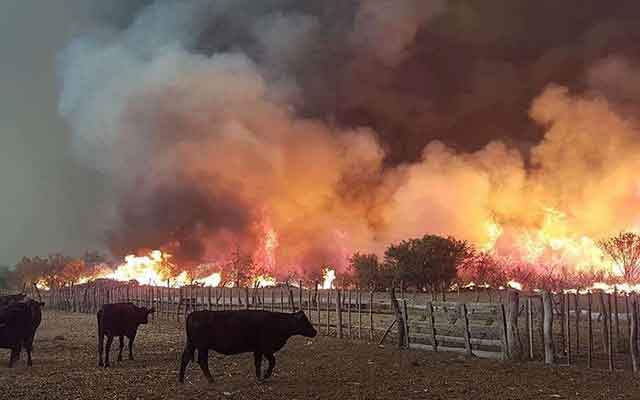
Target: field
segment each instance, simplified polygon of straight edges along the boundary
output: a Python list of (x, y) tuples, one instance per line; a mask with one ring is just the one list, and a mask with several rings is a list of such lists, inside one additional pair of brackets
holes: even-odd
[(1, 351), (0, 399), (217, 399), (389, 399), (393, 398), (464, 399), (635, 399), (640, 397), (640, 384), (632, 372), (592, 370), (574, 367), (546, 367), (534, 362), (520, 364), (478, 359), (467, 359), (456, 354), (413, 351), (398, 351), (389, 345), (383, 348), (362, 342), (329, 338), (320, 335), (313, 339), (295, 338), (276, 356), (278, 361), (274, 375), (268, 382), (260, 384), (255, 381), (251, 354), (229, 357), (210, 355), (210, 364), (217, 383), (210, 385), (205, 383), (197, 366), (190, 366), (184, 386), (177, 384), (178, 361), (183, 343), (182, 324), (158, 320), (140, 329), (135, 350), (136, 360), (116, 363), (109, 369), (97, 368), (96, 357), (95, 316), (88, 314), (47, 311), (36, 340), (33, 367), (28, 368), (23, 358), (14, 369), (7, 369), (8, 351)]

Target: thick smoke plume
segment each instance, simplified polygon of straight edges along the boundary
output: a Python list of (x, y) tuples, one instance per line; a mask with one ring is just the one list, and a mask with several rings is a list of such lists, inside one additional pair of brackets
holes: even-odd
[[(127, 23), (108, 24), (73, 41), (60, 56), (63, 85), (59, 110), (73, 128), (75, 152), (82, 161), (112, 177), (118, 201), (109, 218), (109, 246), (118, 256), (142, 248), (169, 248), (182, 263), (224, 260), (236, 249), (256, 254), (264, 253), (265, 235), (276, 232), (275, 275), (328, 265), (341, 268), (354, 250), (381, 252), (389, 242), (428, 233), (456, 236), (505, 255), (586, 266), (599, 262), (592, 241), (624, 229), (633, 229), (638, 221), (639, 183), (636, 178), (640, 137), (634, 114), (640, 97), (640, 75), (624, 38), (610, 46), (620, 29), (638, 34), (638, 29), (620, 22), (625, 14), (608, 10), (595, 1), (578, 7), (553, 3), (554, 16), (538, 2), (493, 0), (488, 2), (425, 0), (367, 0), (304, 2), (290, 0), (156, 1), (137, 8)], [(578, 12), (577, 22), (567, 25), (566, 15)], [(621, 7), (636, 10), (632, 2)], [(617, 31), (608, 24), (618, 20)]]

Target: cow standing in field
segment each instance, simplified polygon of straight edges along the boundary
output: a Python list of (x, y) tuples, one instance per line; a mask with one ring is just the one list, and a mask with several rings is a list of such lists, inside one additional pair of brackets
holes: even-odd
[(24, 343), (25, 348), (27, 352), (28, 360), (27, 362), (30, 367), (32, 364), (32, 356), (33, 344), (35, 337), (36, 332), (41, 322), (42, 318), (42, 313), (41, 308), (46, 304), (43, 302), (36, 301), (32, 299), (28, 299), (22, 302), (27, 305), (27, 307), (30, 320), (30, 324), (28, 334)]
[[(109, 367), (109, 357), (111, 345), (114, 336), (119, 336), (119, 353), (117, 361), (122, 361), (122, 353), (124, 345), (124, 335), (129, 339), (129, 359), (133, 361), (133, 343), (135, 339), (139, 325), (148, 323), (148, 315), (154, 312), (153, 308), (148, 309), (144, 307), (139, 307), (131, 303), (118, 303), (114, 304), (104, 304), (97, 314), (98, 336), (99, 366)], [(103, 363), (103, 344), (104, 336), (107, 336), (104, 364)]]
[(0, 306), (4, 306), (17, 302), (24, 300), (26, 296), (27, 295), (23, 293), (19, 293), (21, 294), (7, 295), (0, 296)]
[(23, 301), (15, 301), (11, 302), (7, 305), (0, 307), (0, 348), (10, 349), (11, 353), (9, 367), (12, 367), (15, 361), (19, 359), (23, 345), (27, 351), (28, 359), (28, 365), (32, 366), (32, 357), (33, 343), (36, 331), (40, 324), (41, 320), (41, 307), (45, 304), (31, 299)]
[(263, 355), (268, 361), (268, 368), (263, 379), (270, 378), (275, 364), (275, 353), (283, 347), (291, 336), (298, 335), (309, 337), (314, 337), (318, 334), (302, 310), (291, 314), (283, 313), (253, 310), (229, 311), (209, 311), (205, 310), (193, 312), (187, 316), (186, 329), (187, 342), (182, 356), (179, 377), (179, 381), (183, 384), (185, 371), (190, 361), (194, 361), (194, 352), (198, 350), (198, 363), (204, 375), (209, 382), (214, 382), (208, 366), (208, 351), (212, 350), (225, 355), (232, 355), (253, 351), (256, 376), (261, 381), (261, 368)]

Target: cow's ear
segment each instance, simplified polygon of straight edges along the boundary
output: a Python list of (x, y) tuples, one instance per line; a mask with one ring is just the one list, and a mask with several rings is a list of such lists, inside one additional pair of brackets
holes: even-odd
[(155, 312), (154, 308), (152, 308), (148, 310), (147, 313), (148, 314), (153, 314)]

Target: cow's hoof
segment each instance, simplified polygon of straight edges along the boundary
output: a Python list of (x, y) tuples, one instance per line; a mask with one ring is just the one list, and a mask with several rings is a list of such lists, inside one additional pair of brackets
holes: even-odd
[(99, 367), (103, 367), (104, 365), (105, 364), (101, 361), (99, 361), (98, 364)]

